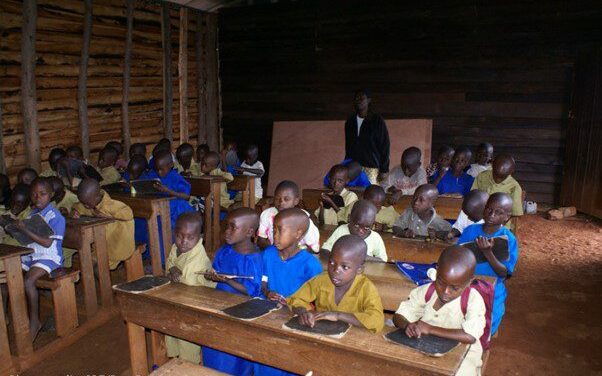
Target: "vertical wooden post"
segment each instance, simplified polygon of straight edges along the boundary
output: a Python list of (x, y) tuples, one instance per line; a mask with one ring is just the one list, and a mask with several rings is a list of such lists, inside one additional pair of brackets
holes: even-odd
[(184, 7), (180, 7), (179, 34), (179, 58), (178, 62), (179, 98), (180, 128), (180, 143), (188, 142), (189, 137), (188, 124), (188, 9)]
[(37, 170), (40, 170), (40, 146), (39, 131), (37, 117), (37, 108), (35, 76), (36, 54), (35, 46), (36, 32), (37, 10), (36, 0), (23, 0), (23, 18), (21, 42), (21, 91), (22, 109), (25, 146), (28, 166)]
[(206, 117), (205, 76), (205, 71), (203, 61), (203, 18), (201, 13), (197, 12), (195, 17), (196, 21), (195, 38), (195, 57), (197, 80), (197, 113), (198, 111), (197, 125), (198, 129), (197, 134), (197, 144), (206, 143), (207, 137), (206, 120), (205, 115)]
[(211, 14), (206, 14), (206, 35), (207, 39), (206, 48), (207, 93), (207, 108), (206, 112), (207, 126), (207, 142), (211, 150), (218, 150), (219, 146), (219, 140), (218, 95), (218, 74), (217, 39), (217, 15)]
[(2, 102), (0, 97), (0, 172), (4, 174), (6, 174), (6, 163), (4, 151), (3, 133), (2, 112)]
[(173, 89), (171, 65), (172, 61), (171, 34), (170, 15), (168, 2), (164, 1), (161, 8), (162, 49), (163, 53), (163, 110), (164, 132), (164, 136), (170, 140), (173, 138), (172, 117), (173, 97)]
[(134, 0), (126, 0), (126, 9), (127, 27), (125, 48), (123, 77), (122, 100), (122, 137), (124, 149), (127, 153), (130, 147), (131, 141), (130, 129), (128, 116), (129, 114), (129, 106), (128, 102), (129, 98), (131, 62), (133, 26), (133, 22)]
[(83, 40), (82, 45), (79, 72), (77, 95), (78, 105), (78, 115), (81, 139), (81, 145), (85, 158), (89, 158), (90, 151), (89, 140), (89, 125), (87, 109), (88, 102), (87, 99), (87, 75), (90, 43), (92, 24), (92, 0), (84, 0)]

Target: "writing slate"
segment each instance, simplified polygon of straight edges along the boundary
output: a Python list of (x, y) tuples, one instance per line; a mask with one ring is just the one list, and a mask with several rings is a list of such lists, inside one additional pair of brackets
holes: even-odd
[(155, 188), (155, 183), (161, 184), (161, 181), (158, 179), (152, 179), (148, 180), (133, 180), (130, 184), (132, 193), (139, 194), (165, 195), (164, 193)]
[[(494, 256), (500, 261), (503, 262), (508, 260), (509, 256), (508, 241), (507, 236), (502, 236), (498, 237), (494, 237), (493, 252)], [(460, 245), (469, 249), (473, 252), (475, 256), (478, 264), (479, 263), (487, 262), (487, 260), (477, 245), (476, 240), (469, 242), (460, 244)]]
[(13, 217), (7, 214), (0, 216), (0, 226), (3, 227), (4, 227), (14, 222), (15, 220)]
[(430, 335), (424, 335), (419, 338), (411, 338), (406, 335), (405, 330), (399, 329), (384, 335), (385, 339), (398, 344), (412, 348), (429, 356), (440, 357), (449, 352), (459, 345), (458, 341)]
[[(40, 214), (35, 214), (29, 218), (22, 221), (27, 229), (33, 233), (41, 237), (47, 238), (55, 234), (52, 229)], [(26, 246), (34, 242), (29, 236), (17, 228), (14, 220), (10, 223), (5, 226), (6, 232), (14, 238), (21, 246)]]
[(278, 302), (256, 298), (254, 298), (247, 301), (227, 308), (221, 311), (226, 314), (243, 320), (250, 321), (266, 315), (275, 310), (279, 309), (281, 306)]
[(129, 187), (128, 183), (118, 182), (101, 186), (103, 190), (108, 193), (119, 193), (128, 191)]
[(315, 321), (314, 327), (311, 327), (301, 324), (299, 320), (299, 316), (293, 316), (290, 320), (283, 324), (283, 328), (301, 331), (319, 335), (324, 335), (336, 338), (342, 338), (347, 332), (351, 326), (350, 324), (342, 321), (337, 321), (321, 320)]
[(136, 293), (146, 292), (168, 284), (170, 283), (169, 278), (162, 276), (145, 276), (133, 281), (120, 284), (113, 286), (116, 289), (122, 291)]
[(82, 215), (78, 218), (69, 218), (68, 221), (69, 223), (80, 224), (86, 224), (93, 223), (97, 221), (102, 218), (97, 217), (87, 216), (85, 216)]

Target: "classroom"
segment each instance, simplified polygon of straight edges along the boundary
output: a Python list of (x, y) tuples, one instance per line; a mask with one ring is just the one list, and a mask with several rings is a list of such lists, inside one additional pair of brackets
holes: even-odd
[(464, 1), (332, 0), (0, 0), (0, 376), (69, 375), (161, 376), (222, 375), (599, 375), (602, 370), (602, 165), (602, 2), (551, 0)]

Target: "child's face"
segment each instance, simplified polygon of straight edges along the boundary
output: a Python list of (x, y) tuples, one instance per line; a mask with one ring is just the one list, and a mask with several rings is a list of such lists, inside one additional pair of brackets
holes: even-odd
[(299, 243), (299, 241), (302, 235), (301, 231), (294, 225), (294, 221), (292, 221), (276, 216), (274, 220), (273, 237), (274, 235), (274, 244), (278, 250), (282, 250), (287, 249)]
[(440, 167), (444, 167), (446, 168), (450, 166), (454, 153), (455, 152), (450, 150), (450, 151), (445, 152), (438, 155), (437, 159), (437, 163)]
[(332, 283), (337, 287), (345, 286), (351, 284), (357, 275), (362, 271), (360, 258), (352, 252), (348, 252), (336, 246), (330, 254), (327, 269), (329, 277)]
[(502, 182), (511, 175), (512, 171), (510, 164), (503, 161), (499, 161), (498, 159), (495, 159), (492, 166), (492, 170), (493, 180), (498, 184)]
[(144, 171), (144, 167), (142, 164), (138, 163), (130, 163), (128, 166), (128, 171), (130, 179), (130, 180), (134, 180), (139, 178), (142, 174)]
[(357, 210), (353, 210), (350, 216), (348, 226), (350, 234), (356, 235), (364, 239), (370, 235), (372, 226), (374, 225), (374, 221), (369, 217), (368, 213)]
[(330, 188), (336, 192), (334, 193), (339, 193), (344, 189), (348, 182), (348, 175), (347, 170), (338, 170), (331, 174), (329, 182), (330, 184)]
[(477, 151), (475, 158), (477, 163), (481, 165), (487, 165), (491, 160), (493, 156), (493, 150), (490, 148), (479, 148)]
[(165, 177), (173, 168), (173, 161), (169, 160), (163, 161), (157, 161), (157, 163), (155, 163), (155, 170), (160, 177)]
[(32, 182), (36, 177), (33, 173), (29, 172), (25, 172), (23, 173), (18, 175), (18, 182), (21, 183), (28, 185), (31, 185)]
[(108, 160), (101, 154), (99, 156), (98, 163), (98, 167), (102, 169), (103, 168), (108, 167), (110, 164)]
[(24, 210), (26, 209), (29, 204), (29, 199), (28, 197), (24, 195), (18, 194), (17, 195), (13, 194), (11, 197), (10, 201), (10, 205), (11, 211), (15, 216), (19, 214)]
[(491, 226), (504, 225), (510, 218), (510, 213), (499, 201), (495, 200), (488, 200), (483, 213), (483, 219), (486, 225)]
[(183, 253), (190, 251), (199, 241), (201, 237), (201, 233), (199, 230), (199, 225), (194, 223), (188, 222), (181, 223), (181, 222), (176, 225), (175, 232), (175, 243), (178, 250)]
[(248, 223), (244, 217), (236, 216), (229, 215), (226, 221), (225, 229), (224, 233), (224, 237), (227, 244), (232, 245), (239, 243), (252, 237), (254, 231), (250, 227)]
[(421, 165), (421, 162), (414, 159), (413, 158), (409, 160), (409, 161), (403, 158), (402, 157), (401, 163), (401, 167), (404, 174), (409, 177), (413, 176)]
[(363, 198), (371, 202), (376, 208), (378, 213), (381, 209), (385, 200), (385, 195), (379, 194), (369, 194), (367, 195)]
[(56, 172), (57, 168), (58, 161), (63, 157), (59, 154), (54, 154), (50, 156), (49, 160), (49, 164), (52, 170)]
[(201, 161), (201, 169), (202, 173), (207, 174), (208, 174), (216, 168), (217, 168), (217, 165), (215, 160), (206, 156), (204, 156)]
[(252, 165), (257, 161), (258, 157), (258, 150), (254, 148), (250, 149), (249, 148), (246, 152), (246, 162), (248, 165)]
[(67, 152), (67, 157), (73, 159), (79, 160), (83, 160), (83, 153), (82, 155), (79, 151), (73, 150), (71, 150)]
[(455, 153), (453, 158), (451, 164), (455, 172), (463, 171), (470, 162), (470, 157), (468, 153), (464, 152), (459, 152), (461, 153)]
[(299, 197), (295, 195), (294, 191), (292, 189), (285, 188), (279, 189), (275, 191), (274, 201), (274, 205), (279, 211), (297, 206), (299, 202)]
[(190, 166), (192, 159), (192, 152), (181, 152), (176, 156), (179, 162), (183, 167), (187, 167)]
[(50, 189), (44, 184), (36, 184), (32, 186), (31, 193), (31, 199), (32, 205), (36, 208), (40, 210), (44, 209), (50, 202), (52, 199), (54, 192)]
[(146, 152), (145, 148), (141, 147), (133, 147), (132, 149), (131, 147), (129, 154), (130, 158), (131, 158), (135, 155), (141, 155), (145, 157), (146, 157)]
[(78, 194), (78, 200), (83, 204), (86, 209), (93, 210), (96, 208), (102, 199), (102, 197), (100, 194), (96, 195), (91, 194), (87, 195), (82, 195)]
[(467, 280), (466, 276), (455, 276), (451, 273), (447, 273), (447, 268), (439, 269), (437, 275), (435, 283), (435, 288), (439, 300), (444, 304), (445, 304), (459, 297), (470, 282), (471, 278)]
[(433, 201), (431, 197), (425, 192), (419, 192), (417, 189), (413, 196), (412, 203), (412, 208), (415, 213), (420, 214), (425, 213), (433, 208)]

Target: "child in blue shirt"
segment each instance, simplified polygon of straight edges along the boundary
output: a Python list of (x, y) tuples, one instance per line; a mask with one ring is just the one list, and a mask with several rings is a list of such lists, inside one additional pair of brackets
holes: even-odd
[[(346, 159), (340, 164), (348, 168), (349, 181), (346, 186), (349, 187), (357, 187), (366, 188), (371, 185), (370, 181), (364, 171), (362, 171), (361, 166), (358, 162), (354, 161), (351, 159)], [(325, 187), (330, 187), (330, 183), (329, 174), (325, 174), (323, 181)]]
[[(318, 259), (305, 249), (301, 249), (298, 244), (308, 230), (310, 220), (305, 212), (298, 208), (290, 208), (279, 211), (274, 220), (274, 245), (269, 246), (264, 250), (263, 259), (262, 293), (270, 300), (285, 302), (285, 299), (295, 293), (304, 283), (322, 272), (322, 267)], [(254, 364), (254, 375), (289, 375), (288, 372), (260, 364)]]
[(26, 272), (24, 284), (29, 308), (29, 317), (31, 340), (35, 339), (40, 330), (42, 325), (39, 318), (39, 296), (36, 286), (37, 280), (43, 276), (62, 266), (63, 259), (62, 244), (65, 228), (65, 219), (60, 212), (52, 204), (52, 199), (54, 194), (50, 180), (39, 176), (31, 182), (31, 195), (32, 209), (28, 219), (35, 215), (40, 215), (51, 228), (54, 234), (48, 237), (41, 237), (27, 229), (21, 220), (16, 221), (16, 227), (34, 241), (26, 246), (33, 249), (33, 253), (21, 257), (22, 269)]
[[(483, 219), (484, 224), (474, 224), (467, 227), (461, 235), (458, 241), (458, 244), (475, 241), (487, 260), (488, 262), (478, 263), (476, 267), (475, 274), (497, 277), (493, 305), (492, 316), (491, 335), (495, 335), (505, 311), (505, 301), (507, 296), (507, 292), (504, 281), (511, 276), (515, 268), (518, 257), (518, 244), (512, 232), (504, 226), (509, 219), (511, 215), (513, 203), (511, 197), (507, 194), (498, 192), (492, 194), (489, 198), (485, 207)], [(496, 258), (492, 251), (493, 243), (492, 237), (507, 236), (508, 240), (509, 258), (507, 261), (501, 261)]]
[[(226, 244), (219, 249), (212, 264), (213, 270), (204, 277), (217, 283), (216, 289), (236, 294), (240, 294), (255, 297), (261, 295), (262, 261), (262, 257), (259, 250), (252, 240), (257, 230), (259, 223), (259, 217), (253, 209), (247, 208), (239, 208), (230, 212), (227, 217), (224, 234)], [(252, 374), (253, 363), (242, 358), (204, 346), (202, 350), (203, 365), (228, 374), (244, 376)], [(251, 279), (224, 278), (222, 274), (253, 277)]]
[(472, 152), (468, 147), (460, 146), (455, 151), (451, 164), (451, 168), (446, 171), (442, 170), (437, 171), (433, 177), (433, 183), (437, 188), (440, 194), (450, 194), (455, 193), (462, 194), (463, 196), (470, 192), (474, 180), (475, 179), (464, 171), (469, 164), (472, 157)]

